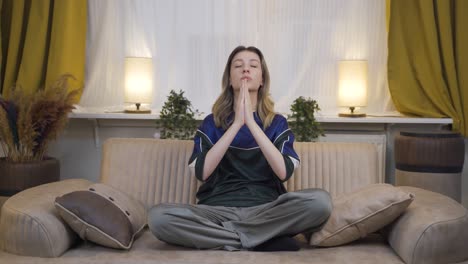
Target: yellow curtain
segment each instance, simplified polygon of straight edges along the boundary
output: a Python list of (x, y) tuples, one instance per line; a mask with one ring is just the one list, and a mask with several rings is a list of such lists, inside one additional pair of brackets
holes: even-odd
[(16, 84), (26, 91), (33, 92), (43, 87), (47, 87), (61, 75), (67, 73), (72, 74), (81, 88), (83, 87), (84, 79), (85, 51), (87, 16), (87, 0), (0, 0), (1, 36), (0, 47), (2, 51), (0, 58), (0, 88), (3, 95), (8, 97), (11, 92), (11, 87)]
[(437, 0), (433, 1), (421, 0), (392, 0), (391, 3), (388, 45), (389, 52), (388, 59), (388, 78), (390, 91), (394, 104), (399, 111), (405, 114), (426, 117), (451, 117), (453, 121), (453, 128), (467, 137), (468, 134), (468, 31), (464, 28), (468, 23), (468, 0)]

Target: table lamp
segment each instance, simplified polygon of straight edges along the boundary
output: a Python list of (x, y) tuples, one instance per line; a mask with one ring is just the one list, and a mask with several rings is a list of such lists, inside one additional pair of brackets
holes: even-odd
[(356, 107), (362, 107), (367, 105), (367, 61), (359, 60), (353, 60), (349, 61), (339, 61), (339, 66), (338, 98), (338, 105), (344, 107), (348, 107), (350, 111), (345, 113), (339, 113), (339, 117), (365, 117), (366, 113), (359, 113), (355, 112)]
[(134, 57), (126, 57), (125, 60), (125, 102), (134, 104), (134, 107), (125, 110), (126, 113), (151, 113), (151, 109), (146, 109), (142, 107), (142, 104), (150, 104), (152, 100), (152, 92), (153, 88), (152, 79), (152, 69), (153, 67), (152, 62), (152, 58)]

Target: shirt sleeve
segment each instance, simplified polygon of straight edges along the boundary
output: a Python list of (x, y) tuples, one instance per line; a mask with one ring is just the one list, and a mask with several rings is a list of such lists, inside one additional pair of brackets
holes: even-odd
[(198, 180), (203, 181), (203, 171), (206, 154), (213, 145), (211, 140), (208, 135), (212, 126), (207, 117), (205, 119), (197, 130), (194, 139), (194, 146), (193, 151), (188, 163), (190, 167), (195, 169), (195, 175)]
[(271, 124), (277, 126), (277, 135), (273, 143), (278, 149), (283, 156), (286, 168), (286, 177), (284, 181), (287, 181), (292, 175), (294, 171), (300, 164), (300, 159), (293, 146), (295, 138), (293, 132), (289, 128), (287, 122), (285, 118), (281, 116), (281, 117), (277, 119), (277, 124)]

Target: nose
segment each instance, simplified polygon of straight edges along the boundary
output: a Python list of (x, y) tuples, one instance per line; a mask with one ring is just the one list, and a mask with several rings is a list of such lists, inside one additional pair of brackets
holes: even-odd
[(250, 70), (248, 66), (244, 66), (243, 69), (243, 73), (249, 73)]

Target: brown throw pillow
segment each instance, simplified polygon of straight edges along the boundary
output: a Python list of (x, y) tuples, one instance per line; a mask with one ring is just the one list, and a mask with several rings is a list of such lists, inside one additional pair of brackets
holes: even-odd
[(128, 195), (110, 186), (99, 183), (91, 185), (86, 191), (75, 191), (56, 198), (55, 205), (60, 215), (69, 226), (84, 240), (88, 240), (101, 245), (114, 248), (127, 249), (131, 248), (135, 235), (143, 229), (146, 223), (146, 211), (142, 203), (134, 199)]
[(400, 216), (414, 199), (414, 195), (406, 192), (389, 184), (372, 184), (353, 192), (340, 196), (333, 200), (333, 209), (330, 217), (322, 229), (311, 236), (310, 245), (327, 247), (345, 244), (366, 236), (368, 234), (376, 231), (388, 224)]

